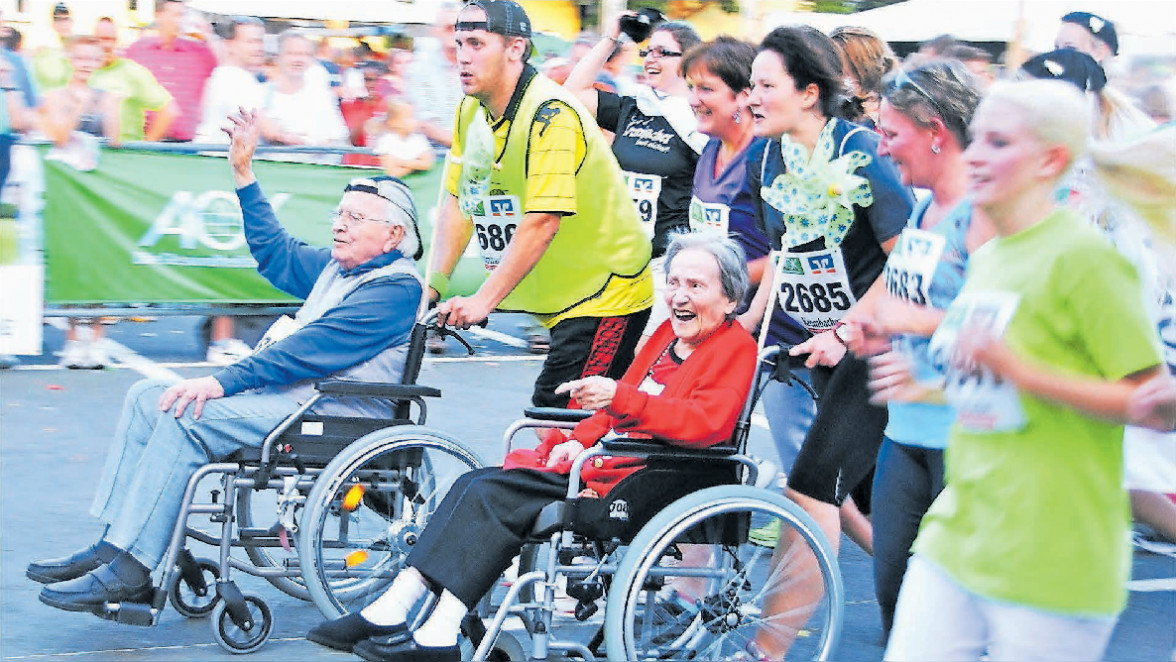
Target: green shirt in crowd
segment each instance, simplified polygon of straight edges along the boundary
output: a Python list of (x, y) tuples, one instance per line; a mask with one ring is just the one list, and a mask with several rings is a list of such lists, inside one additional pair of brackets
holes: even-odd
[(71, 62), (63, 50), (59, 48), (43, 48), (35, 53), (30, 62), (31, 73), (38, 88), (42, 90), (49, 90), (65, 86), (69, 81), (73, 71)]
[(147, 68), (131, 60), (119, 57), (114, 63), (93, 72), (89, 81), (89, 86), (115, 94), (120, 98), (119, 133), (121, 142), (144, 140), (145, 112), (160, 110), (172, 101), (172, 96), (155, 78)]
[[(1107, 616), (1119, 613), (1125, 605), (1130, 563), (1128, 498), (1123, 488), (1123, 427), (1025, 393), (1018, 393), (1025, 424), (1014, 431), (976, 432), (955, 424), (946, 451), (946, 487), (923, 520), (914, 551), (945, 570), (960, 586), (985, 598), (1073, 616)], [(1098, 231), (1069, 212), (1058, 210), (1043, 221), (1011, 236), (994, 239), (974, 254), (958, 302), (975, 293), (1011, 293), (1020, 297), (1004, 339), (1021, 360), (1063, 374), (1114, 381), (1160, 364), (1156, 329), (1145, 314), (1136, 271)]]

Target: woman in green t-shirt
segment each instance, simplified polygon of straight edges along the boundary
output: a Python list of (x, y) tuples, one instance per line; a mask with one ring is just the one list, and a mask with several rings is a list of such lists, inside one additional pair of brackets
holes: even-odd
[[(1086, 150), (1088, 107), (1069, 85), (1053, 81), (1032, 81), (994, 85), (977, 110), (971, 126), (972, 141), (966, 152), (972, 201), (989, 216), (998, 236), (972, 255), (965, 284), (933, 339), (929, 352), (947, 366), (946, 395), (958, 411), (946, 454), (946, 487), (924, 519), (898, 602), (886, 659), (1100, 659), (1126, 598), (1124, 586), (1129, 568), (1127, 499), (1122, 487), (1122, 423), (1132, 422), (1127, 403), (1139, 386), (1163, 373), (1155, 331), (1144, 310), (1137, 273), (1094, 228), (1053, 204), (1057, 182)], [(900, 399), (913, 395), (909, 376), (877, 364), (871, 386), (881, 398)]]

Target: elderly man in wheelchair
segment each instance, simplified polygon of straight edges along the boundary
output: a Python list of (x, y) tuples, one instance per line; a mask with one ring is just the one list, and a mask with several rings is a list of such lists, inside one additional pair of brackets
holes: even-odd
[[(686, 448), (704, 448), (730, 440), (756, 368), (756, 343), (734, 319), (735, 310), (749, 288), (743, 253), (730, 239), (713, 235), (678, 235), (667, 250), (669, 320), (656, 331), (620, 381), (594, 376), (561, 385), (585, 409), (597, 412), (579, 422), (568, 435), (552, 429), (537, 449), (510, 452), (503, 467), (477, 469), (458, 478), (430, 519), (388, 589), (368, 606), (316, 627), (308, 636), (312, 641), (374, 660), (457, 660), (460, 656), (458, 638), (460, 623), (493, 586), (531, 536), (543, 508), (566, 499), (573, 460), (603, 439), (623, 434), (631, 439), (661, 440)], [(642, 470), (641, 460), (624, 457), (599, 457), (584, 467), (587, 488), (581, 497), (601, 497), (623, 476)], [(409, 619), (423, 600), (427, 614), (418, 614), (414, 629)]]
[[(39, 600), (59, 609), (102, 615), (108, 604), (149, 602), (153, 593), (151, 574), (168, 550), (189, 479), (201, 466), (248, 447), (259, 447), (268, 433), (312, 396), (315, 380), (331, 377), (366, 382), (399, 382), (410, 336), (422, 299), (422, 283), (414, 267), (422, 252), (411, 191), (400, 181), (386, 176), (350, 182), (333, 214), (332, 249), (309, 247), (283, 230), (252, 173), (252, 159), (260, 128), (252, 112), (231, 118), (229, 160), (243, 214), (246, 238), (262, 275), (281, 290), (306, 300), (294, 317), (278, 320), (252, 356), (208, 376), (169, 384), (156, 380), (140, 381), (128, 392), (91, 512), (108, 526), (100, 541), (65, 558), (35, 562), (28, 566), (27, 577), (44, 584)], [(319, 400), (315, 410), (342, 415), (388, 416), (389, 404), (358, 397)]]

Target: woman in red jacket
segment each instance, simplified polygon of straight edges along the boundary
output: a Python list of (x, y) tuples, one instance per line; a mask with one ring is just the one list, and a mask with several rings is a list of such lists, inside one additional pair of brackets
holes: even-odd
[[(505, 466), (475, 470), (458, 479), (430, 520), (389, 590), (365, 609), (317, 626), (307, 638), (328, 647), (352, 651), (367, 659), (384, 660), (412, 659), (459, 660), (457, 637), (461, 619), (494, 584), (519, 552), (543, 506), (565, 499), (571, 462), (586, 448), (613, 434), (636, 438), (657, 438), (673, 445), (694, 448), (708, 447), (730, 439), (756, 366), (756, 344), (747, 331), (733, 319), (748, 288), (744, 253), (731, 239), (709, 234), (674, 236), (666, 252), (668, 320), (656, 330), (620, 381), (595, 376), (560, 385), (584, 408), (597, 410), (565, 436), (554, 430), (537, 449), (510, 453)], [(640, 469), (627, 458), (607, 458), (603, 465), (584, 470), (588, 488), (602, 495), (621, 476)], [(410, 633), (406, 621), (409, 613), (428, 590), (440, 595), (424, 624)]]

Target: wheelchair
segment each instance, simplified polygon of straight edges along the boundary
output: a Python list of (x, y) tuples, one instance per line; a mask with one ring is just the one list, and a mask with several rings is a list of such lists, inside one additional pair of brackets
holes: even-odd
[[(813, 519), (783, 495), (756, 487), (760, 463), (745, 453), (751, 417), (764, 376), (785, 381), (792, 378), (779, 348), (768, 348), (760, 357), (771, 369), (757, 374), (729, 444), (698, 450), (620, 439), (602, 442), (576, 457), (565, 499), (548, 505), (536, 520), (507, 591), (493, 590), (463, 622), (463, 659), (672, 659), (705, 660), (729, 659), (743, 654), (755, 634), (787, 648), (789, 659), (829, 659), (833, 654), (842, 626), (844, 591), (835, 556)], [(361, 609), (381, 594), (402, 565), (397, 565), (432, 511), (426, 506), (407, 516), (401, 511), (414, 503), (431, 504), (453, 481), (434, 472), (442, 456), (464, 457), (459, 446), (420, 427), (382, 431), (381, 444), (353, 444), (326, 466), (313, 485), (301, 517), (299, 557), (307, 591), (328, 618)], [(603, 498), (580, 496), (580, 468), (602, 455), (642, 458), (646, 468), (620, 480)], [(592, 412), (532, 407), (504, 433), (505, 453), (521, 431), (532, 428), (570, 428)], [(822, 592), (784, 610), (781, 603), (800, 574), (820, 576)], [(778, 554), (771, 543), (753, 541), (753, 532), (773, 523), (794, 543)], [(397, 482), (412, 467), (416, 480), (407, 484)], [(523, 627), (505, 628), (509, 618)]]
[[(262, 578), (293, 597), (314, 602), (325, 615), (335, 617), (354, 604), (352, 596), (377, 596), (394, 576), (418, 532), (457, 476), (484, 465), (478, 457), (444, 433), (425, 427), (427, 408), (425, 398), (441, 396), (438, 389), (416, 384), (425, 351), (426, 332), (435, 324), (435, 313), (425, 313), (414, 326), (401, 384), (386, 384), (332, 380), (318, 382), (316, 394), (268, 434), (260, 448), (244, 448), (222, 461), (205, 465), (189, 480), (159, 580), (149, 603), (109, 603), (99, 616), (126, 624), (156, 625), (168, 601), (185, 618), (210, 617), (215, 641), (230, 653), (250, 653), (264, 646), (273, 631), (273, 613), (261, 596), (243, 593), (231, 577), (233, 570)], [(390, 418), (354, 418), (316, 414), (311, 411), (322, 398), (359, 396), (386, 401), (394, 415)], [(300, 527), (303, 512), (314, 499), (340, 489), (338, 481), (316, 491), (318, 481), (358, 462), (359, 470), (346, 471), (345, 498), (320, 509), (309, 534)], [(197, 558), (187, 547), (188, 538), (217, 548), (217, 559)], [(318, 553), (303, 555), (299, 539), (311, 540)], [(474, 349), (457, 333), (446, 328), (442, 332), (455, 337), (472, 354)], [(193, 525), (194, 517), (207, 517), (208, 526)], [(217, 486), (208, 492), (206, 478)], [(243, 551), (246, 561), (232, 552)], [(333, 526), (331, 537), (322, 533)]]

